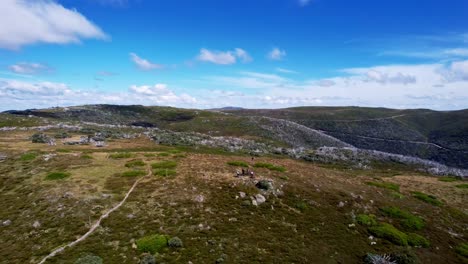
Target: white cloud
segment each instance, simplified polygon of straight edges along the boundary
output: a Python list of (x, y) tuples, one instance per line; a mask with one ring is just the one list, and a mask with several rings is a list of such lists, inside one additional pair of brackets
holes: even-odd
[(137, 86), (138, 85), (133, 85), (129, 88), (130, 92), (131, 92), (137, 95), (141, 95), (146, 97), (151, 101), (160, 104), (185, 103), (196, 103), (197, 100), (193, 97), (187, 94), (176, 95), (173, 91), (168, 89), (166, 84), (156, 84), (152, 86), (147, 85)]
[(278, 48), (274, 48), (268, 53), (267, 57), (272, 60), (282, 60), (286, 55), (286, 51)]
[(304, 6), (308, 5), (311, 1), (312, 0), (298, 0), (298, 2), (300, 6)]
[(13, 49), (18, 49), (25, 45), (37, 43), (53, 43), (57, 44), (78, 43), (82, 39), (89, 38), (104, 39), (108, 38), (101, 29), (77, 11), (68, 9), (53, 1), (43, 0), (30, 1), (18, 0), (1, 0), (0, 5), (0, 48)]
[(48, 66), (38, 63), (34, 63), (22, 62), (10, 66), (8, 67), (12, 72), (20, 74), (37, 74), (51, 70)]
[(283, 73), (295, 74), (300, 73), (296, 71), (283, 68), (276, 68), (275, 70), (282, 73)]
[(452, 62), (446, 70), (442, 71), (442, 73), (446, 75), (445, 76), (447, 81), (460, 81), (460, 80), (464, 81), (468, 81), (468, 60), (465, 61), (462, 61)]
[(237, 48), (233, 51), (214, 51), (202, 48), (198, 56), (197, 55), (197, 60), (205, 62), (208, 62), (221, 65), (228, 65), (235, 64), (238, 58), (245, 63), (252, 61), (251, 56), (244, 50), (240, 48)]
[(153, 63), (147, 60), (140, 57), (136, 54), (134, 53), (130, 53), (130, 58), (135, 64), (138, 68), (142, 70), (147, 71), (155, 69), (161, 69), (165, 66), (162, 65)]

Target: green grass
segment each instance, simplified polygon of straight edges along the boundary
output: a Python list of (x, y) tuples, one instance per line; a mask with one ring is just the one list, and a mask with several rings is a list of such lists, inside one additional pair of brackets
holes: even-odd
[(128, 152), (120, 152), (122, 153), (118, 153), (110, 154), (109, 157), (113, 159), (122, 159), (129, 158), (133, 157), (133, 154)]
[(408, 245), (408, 235), (403, 232), (399, 230), (392, 225), (387, 223), (381, 223), (381, 224), (369, 228), (369, 232), (370, 232), (377, 237), (385, 239), (397, 245), (406, 246)]
[(162, 235), (155, 234), (155, 235), (146, 236), (141, 238), (136, 241), (137, 249), (141, 252), (145, 252), (149, 253), (154, 254), (161, 251), (163, 249), (167, 247), (168, 239), (166, 236)]
[(360, 214), (356, 216), (356, 220), (358, 224), (369, 226), (373, 226), (377, 225), (377, 223), (376, 216), (372, 214), (366, 215), (368, 214)]
[(21, 154), (20, 160), (23, 161), (31, 161), (35, 159), (36, 159), (37, 155), (36, 153), (26, 153), (22, 155)]
[(163, 153), (158, 153), (158, 155), (156, 156), (162, 157), (166, 157), (170, 156), (170, 153), (162, 152)]
[(176, 171), (172, 169), (155, 169), (154, 171), (153, 169), (153, 174), (157, 176), (166, 177), (172, 176), (176, 175)]
[(93, 157), (91, 155), (87, 154), (83, 154), (79, 157), (82, 159), (93, 159)]
[(440, 206), (444, 204), (439, 200), (435, 196), (426, 194), (421, 192), (412, 192), (413, 196), (414, 197), (427, 203), (431, 204), (435, 206)]
[(273, 171), (285, 172), (286, 170), (286, 168), (281, 166), (277, 166), (269, 163), (263, 163), (259, 162), (261, 163), (256, 163), (255, 162), (254, 167), (259, 168), (266, 168)]
[(155, 163), (154, 163), (151, 165), (153, 169), (175, 169), (177, 166), (177, 162), (175, 161), (163, 161)]
[(130, 171), (127, 171), (122, 173), (122, 176), (125, 177), (135, 177), (142, 176), (146, 175), (146, 172), (141, 170), (134, 170)]
[(468, 184), (460, 184), (455, 186), (457, 188), (465, 189), (468, 189)]
[(456, 177), (451, 177), (447, 176), (445, 177), (441, 177), (437, 180), (444, 182), (453, 182), (461, 180)]
[(302, 201), (298, 202), (295, 205), (296, 208), (302, 212), (303, 212), (308, 209), (308, 204)]
[(460, 244), (460, 245), (456, 247), (456, 252), (461, 255), (468, 258), (468, 243), (464, 243)]
[(367, 185), (373, 186), (381, 188), (383, 188), (391, 190), (398, 192), (400, 191), (400, 186), (397, 184), (386, 182), (366, 182)]
[(249, 167), (249, 166), (246, 162), (240, 161), (231, 161), (227, 162), (227, 165), (241, 167)]
[(68, 178), (68, 177), (72, 175), (70, 173), (62, 172), (51, 172), (53, 173), (49, 173), (46, 177), (46, 180), (56, 180)]
[(424, 228), (425, 224), (424, 220), (420, 217), (414, 215), (407, 211), (401, 209), (397, 207), (385, 207), (380, 209), (384, 214), (390, 217), (397, 218), (401, 219), (401, 225), (406, 228), (410, 230), (420, 230)]
[(422, 236), (414, 233), (409, 233), (408, 236), (408, 244), (412, 246), (419, 247), (424, 247), (426, 248), (430, 246), (430, 244), (429, 240), (428, 240)]
[(133, 161), (128, 161), (125, 165), (125, 167), (132, 168), (137, 167), (141, 167), (145, 166), (145, 162), (144, 162), (141, 160), (131, 160)]

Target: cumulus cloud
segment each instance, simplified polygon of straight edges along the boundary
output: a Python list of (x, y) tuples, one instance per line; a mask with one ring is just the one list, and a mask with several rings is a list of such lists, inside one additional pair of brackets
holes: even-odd
[(292, 74), (297, 74), (298, 72), (296, 71), (283, 68), (276, 68), (275, 70), (278, 72)]
[(281, 60), (287, 55), (285, 50), (281, 50), (281, 49), (275, 47), (268, 53), (267, 57), (272, 60)]
[(0, 5), (0, 48), (11, 49), (18, 49), (25, 45), (37, 43), (53, 43), (57, 44), (76, 43), (85, 38), (106, 39), (106, 35), (100, 28), (77, 11), (68, 9), (53, 1), (43, 0), (32, 1), (16, 0), (1, 0)]
[(218, 51), (214, 50), (214, 51), (202, 48), (198, 56), (197, 55), (197, 60), (205, 62), (208, 62), (221, 65), (228, 65), (235, 64), (238, 58), (245, 63), (252, 61), (251, 56), (244, 50), (240, 48), (237, 48), (233, 51)]
[(441, 71), (447, 81), (468, 81), (468, 60), (464, 60), (466, 61), (459, 61), (453, 62), (445, 69)]
[(152, 86), (148, 85), (136, 86), (138, 85), (132, 85), (129, 89), (132, 93), (145, 96), (152, 101), (160, 104), (177, 103), (195, 103), (197, 99), (187, 94), (176, 95), (172, 90), (169, 90), (167, 84), (156, 84)]
[(38, 63), (19, 62), (21, 63), (19, 63), (15, 64), (8, 67), (12, 72), (20, 74), (37, 74), (49, 71), (51, 70), (48, 66)]
[(156, 69), (161, 69), (165, 66), (162, 65), (150, 62), (150, 61), (140, 57), (138, 55), (134, 53), (130, 53), (130, 57), (131, 61), (133, 61), (136, 66), (137, 67), (141, 70), (148, 71)]

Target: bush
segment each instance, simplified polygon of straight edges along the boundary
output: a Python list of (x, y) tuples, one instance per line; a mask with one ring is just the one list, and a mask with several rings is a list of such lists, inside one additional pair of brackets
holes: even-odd
[(155, 234), (156, 235), (152, 235), (141, 238), (136, 241), (137, 248), (139, 251), (154, 254), (167, 247), (167, 237), (163, 235)]
[(256, 163), (255, 162), (254, 167), (259, 168), (266, 168), (273, 171), (285, 172), (286, 170), (287, 169), (281, 166), (277, 166), (269, 163)]
[(438, 198), (432, 195), (425, 194), (421, 192), (412, 192), (413, 196), (414, 197), (427, 203), (431, 204), (435, 206), (441, 206), (443, 203), (437, 199)]
[(397, 264), (397, 262), (394, 262), (389, 255), (381, 255), (369, 253), (365, 256), (364, 261), (364, 263), (367, 264)]
[(256, 185), (257, 188), (268, 191), (268, 190), (272, 190), (273, 188), (273, 186), (271, 182), (267, 180), (260, 180)]
[(156, 156), (162, 157), (166, 157), (170, 156), (170, 154), (165, 152), (161, 152), (163, 153), (158, 153), (158, 155)]
[(37, 133), (33, 134), (31, 138), (33, 144), (34, 143), (48, 143), (49, 141), (49, 137), (46, 135), (42, 133)]
[(157, 176), (166, 177), (172, 176), (176, 175), (176, 171), (171, 169), (155, 169), (154, 171), (153, 169), (153, 174)]
[(173, 161), (160, 161), (162, 162), (154, 163), (152, 164), (152, 168), (155, 169), (175, 169), (177, 166), (177, 162)]
[(37, 155), (38, 154), (32, 153), (27, 153), (23, 154), (20, 158), (21, 161), (31, 161), (35, 159), (36, 159)]
[(399, 191), (400, 186), (397, 184), (385, 182), (366, 182), (367, 185), (369, 185), (381, 188), (389, 189), (394, 191), (399, 192), (400, 190)]
[(468, 257), (468, 243), (464, 243), (460, 244), (456, 249), (456, 252), (461, 255), (465, 257)]
[(150, 254), (144, 253), (139, 262), (139, 264), (156, 264), (156, 260), (154, 256)]
[(401, 224), (405, 227), (411, 230), (419, 230), (423, 228), (424, 228), (425, 224), (424, 220), (420, 217), (414, 215), (407, 211), (401, 209), (397, 207), (387, 207), (379, 209), (384, 213), (384, 214), (391, 217), (398, 218), (402, 219)]
[(249, 167), (249, 166), (246, 162), (240, 161), (231, 161), (226, 163), (231, 166), (244, 167)]
[(82, 159), (93, 159), (93, 157), (91, 155), (87, 154), (83, 154), (79, 157)]
[(133, 161), (128, 161), (125, 165), (125, 167), (131, 168), (136, 167), (140, 167), (145, 166), (145, 163), (141, 160), (131, 160)]
[(417, 257), (415, 253), (407, 249), (403, 249), (405, 250), (398, 251), (390, 254), (392, 258), (396, 263), (401, 264), (415, 264), (419, 263), (418, 257)]
[(118, 159), (131, 158), (133, 156), (132, 153), (126, 152), (120, 152), (122, 153), (118, 153), (110, 154), (109, 157), (113, 159)]
[(308, 209), (308, 204), (302, 201), (298, 202), (295, 205), (296, 208), (302, 212), (303, 212)]
[(456, 188), (467, 189), (468, 188), (468, 184), (460, 184), (455, 186)]
[(371, 214), (368, 215), (364, 214), (358, 214), (356, 218), (357, 223), (368, 226), (373, 226), (377, 224), (377, 221), (375, 215)]
[(53, 172), (51, 173), (50, 173), (46, 176), (46, 180), (55, 180), (64, 179), (70, 176), (71, 175), (70, 173), (62, 172)]
[(408, 244), (412, 246), (419, 247), (428, 247), (430, 246), (430, 242), (427, 239), (420, 235), (413, 233), (409, 233), (408, 236)]
[(168, 242), (168, 246), (172, 248), (179, 248), (183, 247), (183, 243), (181, 239), (177, 237), (175, 237), (171, 238)]
[(444, 182), (452, 182), (457, 181), (460, 179), (456, 177), (452, 177), (446, 176), (448, 177), (441, 177), (437, 180)]
[(84, 254), (73, 263), (78, 264), (102, 264), (103, 262), (102, 258), (99, 257), (92, 254)]
[(392, 225), (387, 223), (381, 223), (381, 224), (369, 228), (369, 231), (377, 237), (385, 239), (393, 243), (398, 245), (407, 246), (408, 244), (408, 239), (407, 235), (396, 228)]
[(131, 171), (127, 171), (123, 173), (122, 174), (123, 177), (135, 177), (142, 176), (146, 175), (146, 172), (141, 170), (135, 170)]

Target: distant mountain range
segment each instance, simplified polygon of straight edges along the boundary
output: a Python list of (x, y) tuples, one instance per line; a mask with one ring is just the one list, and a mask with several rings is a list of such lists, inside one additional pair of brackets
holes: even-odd
[[(402, 110), (381, 108), (343, 107), (300, 107), (281, 109), (264, 109), (256, 110), (233, 107), (205, 110), (182, 109), (167, 107), (148, 107), (136, 105), (125, 106), (115, 105), (87, 105), (62, 108), (16, 111), (5, 111), (0, 117), (28, 116), (39, 117), (37, 123), (45, 120), (57, 122), (91, 122), (103, 124), (115, 124), (154, 127), (180, 132), (198, 132), (213, 136), (231, 136), (250, 139), (282, 147), (305, 148), (315, 149), (321, 147), (354, 147), (367, 150), (374, 150), (431, 160), (453, 167), (468, 169), (468, 110), (450, 111), (436, 111), (425, 109)], [(9, 123), (0, 123), (3, 127)]]

